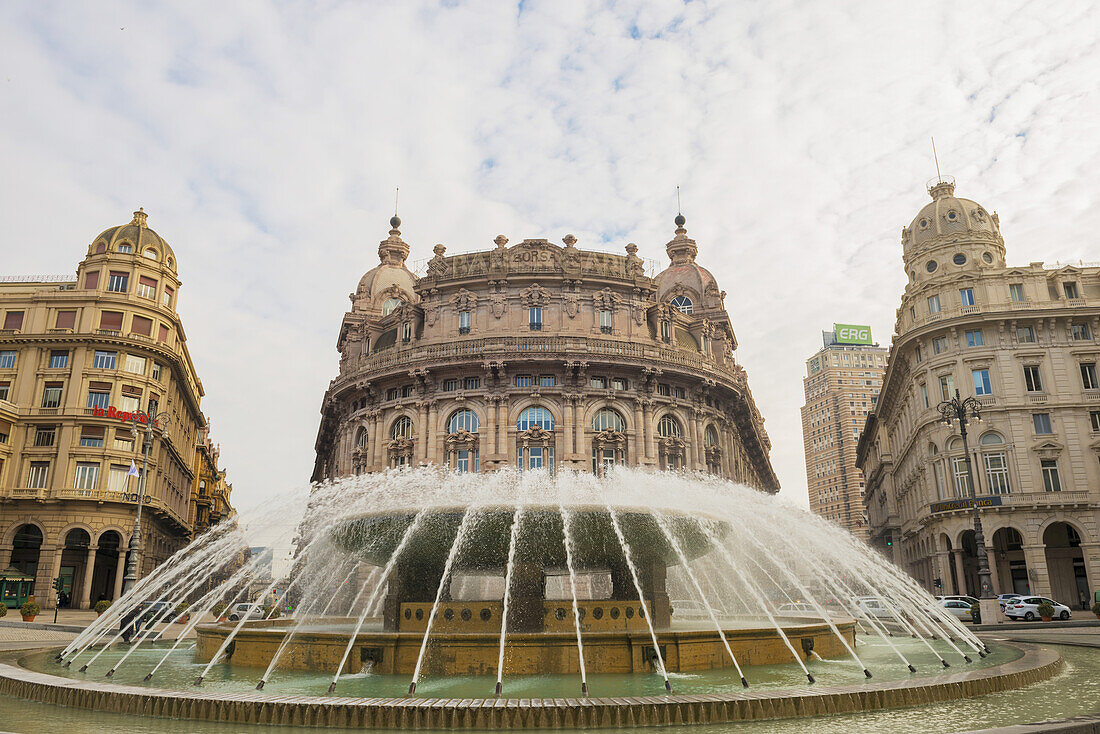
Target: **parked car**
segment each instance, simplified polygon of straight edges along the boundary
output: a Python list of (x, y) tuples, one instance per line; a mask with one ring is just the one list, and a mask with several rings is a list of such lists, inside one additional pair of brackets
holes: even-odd
[(868, 596), (864, 597), (857, 597), (853, 599), (853, 605), (866, 616), (878, 618), (893, 618), (894, 615), (883, 599), (879, 597)]
[(1014, 620), (1022, 618), (1026, 621), (1032, 621), (1040, 617), (1037, 610), (1039, 605), (1045, 603), (1050, 604), (1054, 609), (1054, 617), (1063, 620), (1068, 620), (1072, 616), (1069, 607), (1047, 598), (1039, 597), (1020, 597), (1007, 602), (1005, 608), (1005, 615), (1009, 618)]
[(820, 616), (812, 604), (805, 603), (789, 603), (780, 605), (777, 609), (777, 613), (781, 615), (800, 616)]
[(143, 625), (156, 620), (164, 622), (170, 621), (171, 615), (169, 608), (174, 606), (170, 602), (162, 600), (142, 603), (140, 607), (141, 617), (141, 622)]
[(936, 596), (937, 601), (954, 600), (963, 601), (970, 605), (980, 603), (977, 598), (967, 595), (945, 595), (945, 596)]
[(255, 605), (252, 603), (239, 603), (231, 607), (227, 616), (229, 621), (238, 621), (243, 618), (256, 619), (263, 619), (265, 615), (262, 605)]
[(950, 614), (963, 621), (972, 621), (971, 604), (961, 599), (942, 599), (939, 604)]
[(1016, 593), (1007, 593), (1005, 594), (1000, 594), (997, 598), (1001, 608), (1002, 612), (1005, 610), (1007, 602), (1012, 599), (1020, 598), (1024, 595)]

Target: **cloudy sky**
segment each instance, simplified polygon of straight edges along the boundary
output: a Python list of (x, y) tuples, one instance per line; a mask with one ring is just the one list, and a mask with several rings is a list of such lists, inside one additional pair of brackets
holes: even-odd
[(935, 174), (928, 137), (935, 135), (944, 172), (958, 177), (958, 193), (999, 212), (1011, 262), (1099, 260), (1100, 60), (1095, 3), (1075, 2), (585, 2), (354, 2), (4, 3), (0, 8), (0, 269), (4, 274), (71, 273), (94, 235), (144, 205), (151, 225), (174, 246), (183, 283), (179, 305), (238, 506), (309, 478), (321, 395), (337, 369), (336, 331), (360, 274), (374, 266), (399, 185), (404, 237), (419, 261), (440, 241), (452, 252), (488, 248), (493, 237), (579, 237), (581, 246), (619, 249), (634, 240), (645, 257), (664, 259), (680, 184), (689, 232), (700, 244), (699, 260), (717, 275), (741, 345), (739, 352), (774, 445), (772, 457), (786, 497), (806, 502), (800, 416), (804, 362), (833, 322), (870, 323), (879, 342), (888, 343), (903, 282), (898, 234), (927, 200), (924, 183)]

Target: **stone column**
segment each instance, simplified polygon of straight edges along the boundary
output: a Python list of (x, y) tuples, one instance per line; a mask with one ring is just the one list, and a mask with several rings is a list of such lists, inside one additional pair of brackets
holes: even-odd
[(60, 573), (60, 567), (64, 546), (51, 547), (43, 545), (40, 550), (35, 582), (33, 591), (37, 601), (43, 608), (55, 606), (57, 598), (52, 586), (53, 581)]
[(564, 413), (563, 417), (564, 429), (564, 452), (567, 456), (562, 458), (567, 458), (575, 452), (574, 435), (575, 428), (574, 403), (573, 397), (565, 396), (563, 401)]
[(374, 429), (372, 433), (374, 440), (372, 447), (372, 462), (374, 471), (380, 471), (385, 469), (382, 458), (383, 452), (383, 446), (385, 441), (384, 428), (381, 410), (376, 409), (373, 414)]
[(13, 551), (13, 545), (2, 545), (0, 548), (0, 570), (6, 569), (11, 566), (11, 559)]
[(1051, 592), (1046, 556), (1046, 548), (1044, 544), (1028, 545), (1024, 544), (1022, 548), (1027, 569), (1028, 582), (1030, 586), (1030, 593), (1039, 596), (1050, 596)]
[(640, 466), (644, 464), (645, 454), (645, 442), (644, 438), (645, 432), (645, 422), (643, 414), (643, 409), (640, 400), (634, 400), (634, 420), (635, 426), (633, 452), (634, 464)]
[(966, 590), (966, 579), (964, 569), (962, 548), (954, 549), (951, 552), (954, 557), (954, 561), (956, 570), (956, 580), (954, 594), (958, 595), (965, 594)]
[(116, 601), (121, 597), (125, 572), (126, 556), (126, 550), (127, 544), (124, 544), (119, 550), (119, 555), (116, 567), (113, 589), (112, 601)]
[(1084, 564), (1089, 592), (1088, 604), (1090, 608), (1094, 602), (1096, 592), (1100, 592), (1100, 543), (1094, 542), (1089, 543), (1083, 542), (1079, 545), (1083, 555)]
[(84, 571), (81, 585), (78, 608), (83, 609), (88, 609), (91, 605), (91, 599), (90, 595), (97, 549), (97, 545), (91, 545), (88, 549), (86, 558)]
[(666, 587), (667, 569), (661, 559), (647, 561), (639, 570), (642, 586), (648, 598), (654, 629), (665, 630), (670, 629), (671, 619), (671, 606)]
[(998, 557), (995, 549), (991, 546), (986, 547), (987, 558), (990, 569), (991, 583), (995, 597), (1001, 593), (1001, 587)]
[(702, 438), (703, 434), (701, 424), (702, 419), (700, 410), (696, 409), (693, 411), (691, 423), (692, 427), (692, 449), (691, 453), (692, 461), (691, 468), (698, 470), (705, 469), (705, 459)]
[(486, 447), (488, 456), (494, 456), (498, 453), (497, 446), (496, 411), (497, 396), (488, 396), (486, 412)]
[(507, 442), (508, 431), (507, 408), (507, 398), (502, 395), (497, 406), (497, 437), (498, 453), (505, 455), (504, 463), (507, 465), (510, 451)]
[(950, 569), (950, 552), (946, 550), (936, 550), (934, 557), (934, 574), (941, 579), (942, 589), (939, 593), (944, 595), (957, 593), (949, 590), (951, 586)]
[(438, 423), (438, 406), (436, 400), (430, 400), (428, 404), (428, 424), (429, 430), (425, 430), (425, 435), (427, 443), (427, 461), (431, 463), (438, 463), (437, 454), (439, 447), (440, 432), (436, 430)]
[(428, 409), (427, 405), (424, 401), (420, 401), (418, 405), (418, 423), (419, 433), (417, 442), (417, 446), (414, 458), (414, 462), (424, 463), (427, 459), (427, 450), (429, 429), (428, 422)]
[(655, 461), (656, 455), (655, 434), (652, 424), (652, 401), (648, 400), (643, 403), (643, 415), (647, 463), (652, 465)]

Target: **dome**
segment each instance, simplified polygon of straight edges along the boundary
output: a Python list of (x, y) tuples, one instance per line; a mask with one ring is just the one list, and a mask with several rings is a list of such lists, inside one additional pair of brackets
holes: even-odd
[(371, 304), (378, 300), (381, 294), (391, 297), (395, 296), (398, 289), (409, 302), (415, 302), (416, 298), (414, 287), (417, 281), (416, 276), (404, 265), (410, 250), (408, 243), (404, 243), (397, 228), (401, 221), (395, 216), (390, 220), (391, 228), (388, 238), (379, 243), (378, 252), (380, 264), (368, 272), (361, 278), (354, 295), (356, 301), (365, 301), (365, 305)]
[(678, 286), (694, 291), (700, 298), (709, 292), (717, 292), (717, 284), (713, 275), (706, 269), (696, 264), (697, 246), (695, 241), (687, 236), (685, 225), (687, 220), (679, 213), (675, 219), (676, 228), (674, 238), (665, 245), (671, 262), (670, 266), (656, 276), (658, 289), (657, 296), (659, 301), (664, 300), (667, 293)]
[(130, 223), (109, 228), (93, 239), (91, 253), (96, 254), (103, 252), (118, 252), (119, 245), (129, 245), (132, 249), (133, 254), (142, 254), (163, 264), (173, 271), (176, 269), (176, 260), (173, 250), (164, 239), (147, 226), (147, 214), (141, 208), (133, 213), (133, 218)]
[(933, 200), (922, 208), (907, 228), (903, 229), (902, 238), (906, 254), (914, 254), (932, 246), (943, 243), (976, 241), (1000, 244), (999, 219), (995, 213), (990, 213), (975, 201), (954, 196), (955, 185), (953, 180), (937, 180), (928, 187)]

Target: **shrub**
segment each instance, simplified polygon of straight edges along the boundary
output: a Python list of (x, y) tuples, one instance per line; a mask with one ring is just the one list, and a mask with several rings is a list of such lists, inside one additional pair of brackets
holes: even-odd
[(1100, 601), (1096, 601), (1098, 602), (1094, 603), (1091, 609), (1093, 613), (1100, 617)]
[(111, 602), (107, 600), (101, 600), (96, 603), (94, 607), (94, 611), (98, 614), (102, 614), (111, 606)]
[(1054, 607), (1050, 604), (1045, 602), (1038, 605), (1037, 612), (1041, 618), (1052, 618), (1055, 612)]
[(7, 608), (6, 604), (0, 603), (0, 618), (4, 617), (8, 614), (7, 613), (8, 608)]
[(37, 602), (29, 601), (20, 606), (21, 616), (32, 617), (41, 613), (41, 607)]
[(173, 619), (181, 616), (187, 613), (189, 609), (190, 605), (186, 602), (182, 602), (177, 605), (171, 618)]
[(273, 607), (269, 605), (265, 605), (263, 608), (264, 619), (275, 619), (281, 617), (281, 610), (277, 607)]
[(212, 607), (211, 611), (215, 618), (220, 618), (224, 613), (227, 607), (226, 603), (220, 602)]

